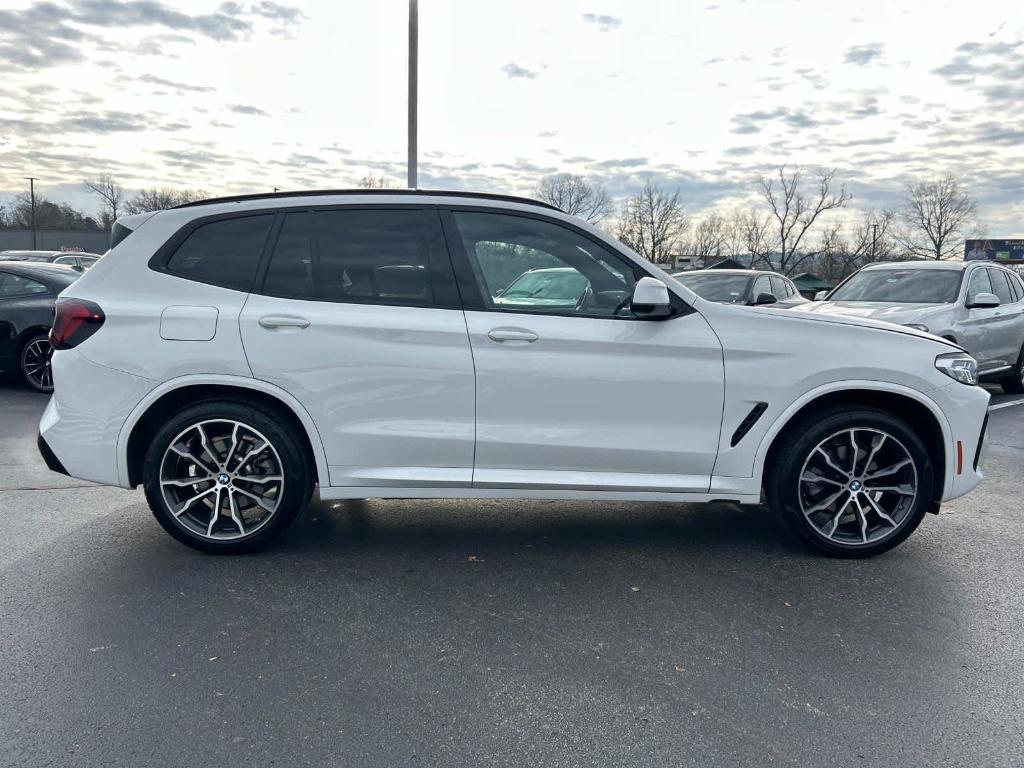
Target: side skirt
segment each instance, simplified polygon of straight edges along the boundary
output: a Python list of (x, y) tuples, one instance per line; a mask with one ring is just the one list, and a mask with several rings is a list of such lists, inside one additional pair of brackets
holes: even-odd
[(760, 504), (760, 494), (668, 492), (567, 490), (508, 488), (422, 487), (405, 487), (334, 486), (318, 488), (320, 500), (377, 498), (388, 499), (531, 499), (558, 500), (639, 501), (702, 503), (717, 501), (731, 501), (743, 504)]

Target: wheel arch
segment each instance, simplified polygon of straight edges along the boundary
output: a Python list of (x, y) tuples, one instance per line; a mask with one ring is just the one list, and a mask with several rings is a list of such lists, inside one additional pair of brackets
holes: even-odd
[(947, 474), (947, 467), (952, 465), (952, 441), (950, 428), (943, 414), (936, 404), (917, 391), (904, 387), (876, 382), (863, 382), (840, 387), (820, 388), (805, 395), (782, 414), (767, 432), (758, 449), (755, 467), (758, 477), (764, 478), (765, 473), (773, 471), (775, 452), (790, 431), (797, 429), (818, 411), (837, 406), (855, 407), (862, 406), (874, 407), (892, 413), (905, 420), (919, 434), (927, 449), (934, 469), (933, 504), (935, 510), (953, 478)]
[(187, 405), (218, 397), (258, 403), (278, 413), (295, 428), (315, 469), (317, 480), (323, 486), (329, 485), (329, 475), (321, 436), (307, 410), (293, 397), (276, 386), (259, 380), (227, 375), (211, 376), (188, 376), (166, 382), (152, 391), (132, 410), (121, 429), (117, 444), (118, 470), (122, 487), (133, 488), (140, 484), (145, 451), (148, 441), (160, 427), (167, 415)]

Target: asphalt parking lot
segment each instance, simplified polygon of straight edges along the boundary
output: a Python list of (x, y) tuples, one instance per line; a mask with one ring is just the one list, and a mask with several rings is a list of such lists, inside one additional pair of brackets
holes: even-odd
[(1024, 476), (1024, 404), (992, 410), (985, 482), (974, 494), (946, 505), (897, 550), (867, 562), (832, 561), (805, 553), (766, 510), (752, 507), (551, 502), (393, 501), (315, 503), (273, 550), (244, 557), (207, 557), (181, 546), (159, 529), (140, 493), (94, 486), (49, 473), (35, 451), (36, 424), (47, 398), (4, 384), (0, 396), (0, 766), (580, 765), (1018, 766), (1024, 763)]

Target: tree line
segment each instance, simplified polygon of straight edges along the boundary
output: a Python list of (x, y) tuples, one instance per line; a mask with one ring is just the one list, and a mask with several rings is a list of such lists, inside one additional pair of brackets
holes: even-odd
[[(830, 212), (846, 208), (853, 197), (846, 184), (837, 180), (835, 170), (810, 171), (802, 167), (783, 165), (772, 174), (758, 178), (753, 189), (759, 205), (693, 216), (686, 208), (679, 189), (668, 190), (649, 180), (641, 189), (617, 205), (600, 181), (562, 172), (541, 178), (535, 191), (536, 197), (599, 227), (654, 263), (667, 263), (677, 256), (687, 256), (699, 267), (729, 258), (754, 268), (774, 269), (788, 275), (810, 270), (826, 280), (837, 280), (873, 261), (919, 258), (943, 259), (961, 257), (966, 238), (981, 236), (976, 207), (961, 181), (951, 174), (908, 182), (902, 203), (893, 209), (869, 210), (855, 221), (824, 223)], [(109, 173), (82, 182), (85, 189), (95, 195), (100, 206), (94, 217), (37, 195), (35, 202), (36, 229), (107, 230), (119, 216), (164, 209), (210, 196), (205, 190), (150, 187), (129, 196)], [(32, 226), (32, 201), (26, 192), (0, 208), (0, 229), (26, 229)], [(363, 188), (395, 188), (396, 181), (369, 173), (357, 183)]]
[(535, 196), (600, 227), (654, 263), (667, 263), (677, 256), (687, 256), (698, 266), (707, 266), (728, 258), (750, 267), (776, 270), (788, 275), (809, 271), (827, 280), (837, 280), (874, 261), (913, 259), (942, 259), (962, 257), (965, 239), (982, 236), (975, 204), (961, 182), (951, 173), (907, 183), (902, 203), (893, 209), (869, 210), (854, 222), (823, 223), (829, 212), (846, 208), (853, 197), (846, 184), (837, 181), (834, 169), (813, 173), (799, 166), (779, 166), (772, 175), (759, 177), (753, 190), (760, 205), (726, 211), (711, 211), (698, 218), (686, 211), (678, 189), (669, 191), (652, 181), (616, 207), (600, 182), (569, 174), (555, 174), (540, 180)]

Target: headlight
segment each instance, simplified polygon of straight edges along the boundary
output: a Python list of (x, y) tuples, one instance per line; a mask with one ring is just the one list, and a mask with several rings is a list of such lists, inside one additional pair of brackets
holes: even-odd
[(959, 382), (969, 385), (978, 385), (977, 363), (974, 358), (965, 353), (960, 352), (938, 355), (935, 361), (935, 367), (940, 371)]
[(929, 332), (929, 328), (926, 325), (910, 323), (911, 324), (905, 324), (905, 327), (909, 327), (925, 332)]

